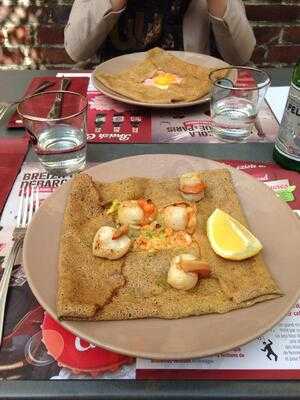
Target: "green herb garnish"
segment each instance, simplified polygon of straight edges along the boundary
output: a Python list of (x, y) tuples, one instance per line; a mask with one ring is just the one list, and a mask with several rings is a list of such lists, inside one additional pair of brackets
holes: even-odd
[(113, 200), (113, 201), (110, 207), (107, 211), (107, 213), (108, 215), (113, 214), (117, 212), (119, 207), (122, 204), (117, 200)]

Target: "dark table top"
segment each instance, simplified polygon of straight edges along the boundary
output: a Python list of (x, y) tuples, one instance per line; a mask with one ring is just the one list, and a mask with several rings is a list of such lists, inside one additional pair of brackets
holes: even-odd
[[(0, 399), (39, 399), (43, 398), (64, 399), (116, 399), (120, 400), (131, 399), (174, 399), (265, 399), (300, 399), (300, 382), (294, 381), (153, 381), (75, 380), (71, 381), (4, 381), (0, 382)], [(88, 144), (87, 162), (103, 162), (132, 155), (162, 153), (178, 153), (214, 159), (231, 159), (271, 161), (273, 144), (268, 143), (246, 143), (242, 144), (113, 144)], [(31, 71), (0, 71), (0, 101), (11, 101), (22, 95), (30, 80), (35, 76), (55, 76), (58, 71)], [(288, 86), (292, 69), (269, 69), (273, 86)], [(22, 130), (7, 130), (5, 126), (8, 117), (0, 122), (0, 136), (14, 137), (23, 134)], [(34, 153), (30, 150), (26, 161), (36, 161)]]

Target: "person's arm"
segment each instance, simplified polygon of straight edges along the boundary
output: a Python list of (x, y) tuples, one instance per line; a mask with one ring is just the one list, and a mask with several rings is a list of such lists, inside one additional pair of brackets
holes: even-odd
[(73, 4), (69, 19), (64, 32), (64, 40), (65, 48), (70, 57), (75, 61), (83, 61), (93, 56), (97, 51), (117, 21), (126, 4), (126, 0), (75, 0)]
[(208, 6), (208, 10), (211, 15), (218, 18), (223, 18), (224, 15), (226, 11), (228, 0), (207, 0)]
[(252, 29), (246, 16), (245, 9), (241, 0), (207, 0), (208, 8), (210, 15), (213, 30), (217, 47), (224, 60), (232, 64), (245, 64), (250, 60), (256, 43), (255, 37)]

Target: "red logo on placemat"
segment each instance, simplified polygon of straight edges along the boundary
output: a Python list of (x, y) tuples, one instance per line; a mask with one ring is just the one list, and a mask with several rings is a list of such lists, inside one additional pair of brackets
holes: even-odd
[(49, 354), (57, 361), (60, 366), (64, 366), (69, 368), (75, 373), (89, 373), (93, 376), (100, 373), (117, 371), (122, 365), (131, 363), (135, 360), (130, 357), (121, 355), (98, 347), (74, 335), (68, 331), (46, 313), (44, 319), (42, 326), (42, 340), (46, 347)]

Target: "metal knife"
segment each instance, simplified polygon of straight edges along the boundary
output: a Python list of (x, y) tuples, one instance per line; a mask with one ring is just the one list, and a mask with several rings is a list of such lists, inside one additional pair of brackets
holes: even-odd
[[(58, 93), (56, 96), (52, 106), (47, 116), (49, 118), (54, 119), (59, 118), (61, 113), (62, 99), (63, 95), (62, 93)], [(60, 83), (59, 89), (57, 90), (66, 90), (70, 83), (71, 82), (70, 79), (63, 78)]]
[(27, 95), (28, 97), (33, 95), (36, 94), (37, 94), (54, 85), (56, 83), (54, 82), (49, 81), (45, 80), (47, 81), (42, 82), (40, 86), (39, 86), (31, 93)]

